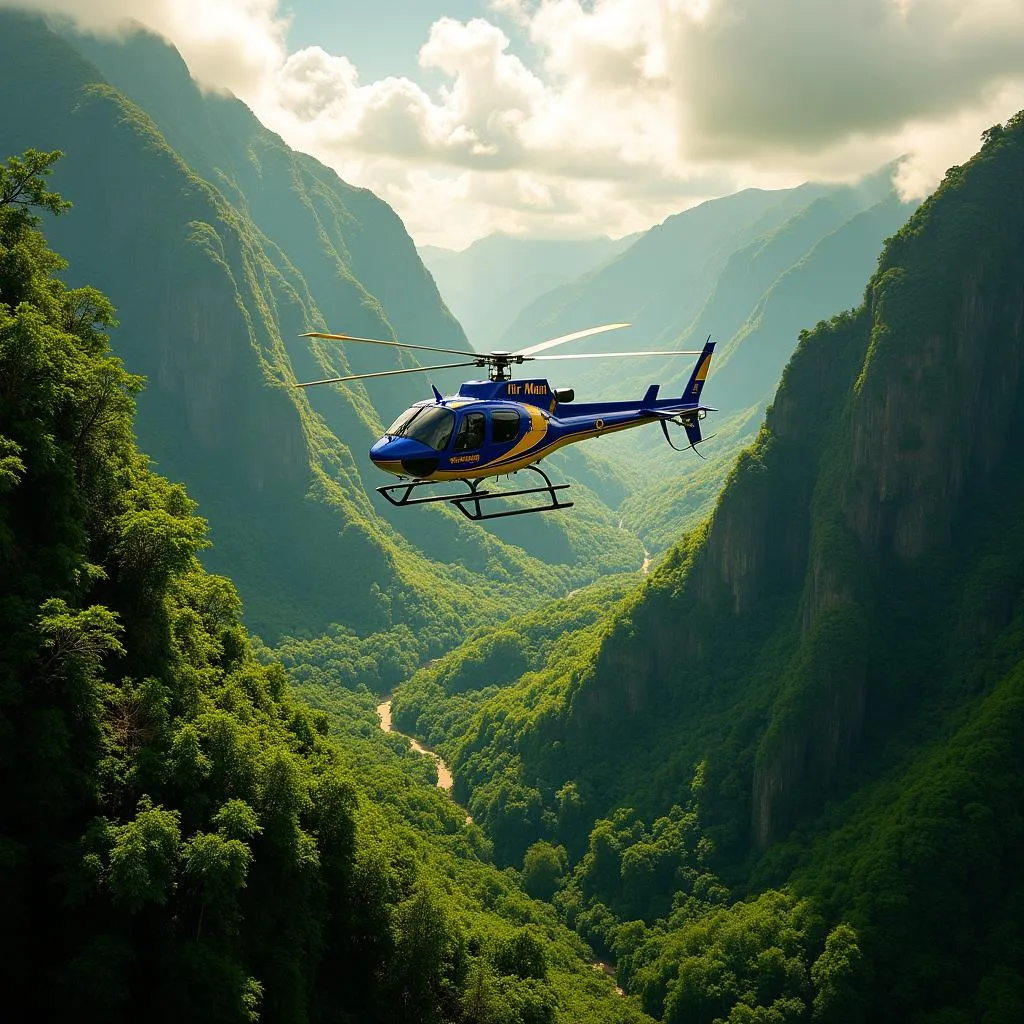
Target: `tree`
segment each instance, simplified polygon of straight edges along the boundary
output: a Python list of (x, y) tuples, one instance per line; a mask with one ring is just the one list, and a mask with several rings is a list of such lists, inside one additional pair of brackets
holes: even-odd
[(41, 208), (58, 215), (71, 208), (72, 204), (57, 193), (48, 191), (45, 182), (57, 160), (63, 156), (62, 151), (41, 152), (30, 148), (19, 157), (11, 157), (6, 164), (0, 164), (0, 208), (7, 207), (21, 215), (27, 223), (35, 223), (35, 218), (29, 211), (34, 208)]
[(496, 969), (503, 975), (514, 975), (523, 979), (531, 978), (541, 980), (547, 975), (547, 956), (544, 942), (533, 927), (527, 927), (518, 930), (510, 937), (501, 941), (496, 948), (493, 958)]
[(181, 839), (178, 813), (153, 804), (147, 796), (140, 803), (135, 820), (111, 830), (112, 846), (109, 857), (108, 884), (113, 899), (134, 912), (148, 903), (162, 904), (168, 899), (181, 853)]
[(568, 866), (568, 858), (564, 846), (555, 846), (542, 840), (531, 846), (524, 855), (522, 882), (527, 893), (536, 899), (549, 900), (553, 897)]
[(826, 937), (824, 950), (812, 966), (811, 979), (817, 991), (813, 1003), (813, 1016), (816, 1021), (826, 1021), (838, 1024), (850, 1024), (862, 1018), (858, 1008), (860, 1004), (860, 984), (863, 972), (863, 958), (854, 929), (847, 924), (841, 922)]

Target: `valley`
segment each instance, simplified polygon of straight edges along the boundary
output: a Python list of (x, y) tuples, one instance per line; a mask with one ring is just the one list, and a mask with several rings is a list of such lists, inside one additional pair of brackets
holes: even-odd
[[(812, 947), (841, 970), (835, 993), (814, 996), (862, 1005), (865, 1020), (897, 1020), (935, 999), (964, 1021), (991, 1005), (1014, 1005), (1019, 986), (1000, 938), (1018, 934), (1020, 915), (994, 893), (1017, 890), (1008, 866), (1018, 857), (1021, 834), (1009, 804), (1019, 769), (1020, 565), (1020, 456), (1012, 440), (1020, 426), (1024, 344), (1019, 243), (1024, 233), (1024, 126), (1019, 115), (1006, 129), (993, 130), (971, 164), (951, 170), (941, 188), (884, 247), (863, 304), (803, 332), (755, 442), (737, 458), (711, 517), (683, 536), (643, 583), (585, 623), (562, 620), (556, 645), (534, 654), (541, 617), (515, 620), (458, 648), (396, 689), (393, 704), (405, 729), (430, 737), (454, 770), (455, 792), (494, 841), (498, 862), (530, 865), (564, 851), (552, 898), (565, 917), (596, 949), (615, 954), (620, 984), (660, 1020), (711, 1020), (723, 992), (768, 984), (754, 966), (728, 958), (730, 941), (752, 942), (752, 930), (791, 959), (788, 970), (824, 978), (824, 961), (811, 964)], [(928, 976), (935, 959), (955, 956), (956, 935), (940, 936), (950, 906), (980, 944), (939, 987)], [(979, 842), (992, 851), (973, 902), (970, 855), (947, 858), (939, 850)], [(774, 1005), (808, 998), (779, 982)], [(973, 397), (951, 418), (944, 413), (959, 393)]]
[[(94, 34), (64, 18), (0, 9), (0, 87), (21, 98), (0, 121), (0, 887), (0, 977), (12, 1005), (33, 1005), (39, 1019), (395, 1024), (1010, 1024), (1024, 1005), (1024, 817), (1024, 452), (1024, 112), (983, 132), (978, 150), (924, 199), (906, 199), (900, 160), (855, 178), (719, 191), (622, 237), (515, 235), (500, 229), (533, 202), (571, 203), (553, 191), (527, 190), (467, 249), (417, 244), (390, 203), (287, 144), (231, 93), (201, 85), (171, 41), (138, 26)], [(683, 394), (693, 358), (634, 359), (637, 352), (718, 344), (705, 390), (704, 460), (668, 449), (654, 425), (565, 447), (543, 463), (573, 508), (479, 524), (437, 505), (396, 510), (381, 499), (368, 449), (400, 409), (456, 390), (467, 369), (430, 370), (394, 343), (511, 351), (596, 324), (627, 321), (630, 328), (566, 344), (557, 354), (624, 353), (614, 362), (552, 358), (542, 373), (584, 402)], [(310, 330), (348, 332), (386, 342), (362, 347), (300, 337)], [(387, 371), (395, 376), (302, 390), (297, 381)], [(309, 81), (324, 91), (345, 65), (312, 62)]]

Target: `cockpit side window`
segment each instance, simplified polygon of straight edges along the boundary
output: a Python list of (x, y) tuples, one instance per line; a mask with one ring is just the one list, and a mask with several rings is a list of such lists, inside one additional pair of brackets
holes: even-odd
[(514, 410), (504, 410), (498, 409), (493, 412), (491, 417), (492, 427), (492, 443), (497, 444), (504, 444), (515, 440), (518, 436), (520, 428), (520, 414)]
[(444, 449), (450, 440), (455, 422), (455, 413), (442, 406), (429, 406), (419, 408), (418, 415), (404, 425), (403, 432), (397, 436), (404, 436), (422, 443), (437, 451)]
[(463, 417), (454, 445), (454, 451), (470, 451), (478, 449), (483, 445), (484, 438), (485, 420), (483, 413), (477, 412), (467, 412)]

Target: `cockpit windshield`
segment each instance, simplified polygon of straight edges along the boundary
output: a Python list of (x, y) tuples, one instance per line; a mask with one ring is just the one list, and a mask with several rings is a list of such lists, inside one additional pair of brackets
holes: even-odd
[(406, 437), (420, 442), (438, 451), (446, 447), (451, 437), (455, 420), (455, 413), (441, 405), (412, 407), (399, 416), (385, 433), (393, 437)]
[(409, 424), (426, 407), (417, 406), (408, 409), (401, 414), (391, 425), (385, 432), (386, 435), (393, 437), (405, 436), (405, 429)]

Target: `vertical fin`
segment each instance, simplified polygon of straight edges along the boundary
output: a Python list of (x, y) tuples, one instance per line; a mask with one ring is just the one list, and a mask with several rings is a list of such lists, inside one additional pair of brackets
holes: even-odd
[(715, 345), (710, 339), (710, 334), (702, 352), (698, 359), (682, 397), (683, 401), (689, 403), (699, 403), (701, 392), (708, 374)]

